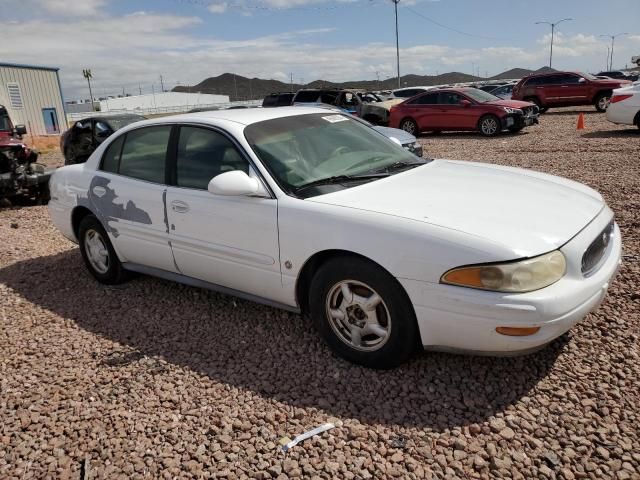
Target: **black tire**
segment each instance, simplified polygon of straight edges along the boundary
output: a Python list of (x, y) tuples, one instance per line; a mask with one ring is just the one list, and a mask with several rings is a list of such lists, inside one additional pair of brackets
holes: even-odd
[(514, 134), (520, 132), (525, 127), (521, 126), (513, 126), (508, 128), (509, 132)]
[(401, 129), (417, 137), (419, 133), (419, 128), (416, 122), (411, 118), (405, 118), (400, 122), (399, 127)]
[[(338, 355), (352, 362), (369, 368), (384, 369), (394, 368), (407, 360), (416, 349), (418, 337), (417, 323), (411, 302), (400, 284), (385, 270), (369, 261), (360, 258), (346, 256), (333, 258), (321, 266), (315, 274), (310, 284), (310, 314), (316, 328), (330, 348)], [(364, 305), (355, 303), (345, 307), (345, 296), (339, 285), (347, 283), (352, 294), (370, 298), (376, 293), (381, 300), (373, 309), (362, 308), (358, 311), (359, 306)], [(384, 340), (375, 344), (378, 334), (367, 334), (366, 330), (352, 324), (352, 320), (382, 328), (386, 332)], [(342, 320), (333, 319), (329, 312), (335, 298), (340, 299), (340, 306), (333, 311), (343, 309), (351, 313)], [(353, 346), (354, 330), (361, 332), (358, 336), (361, 340), (360, 348)], [(367, 319), (350, 317), (357, 317), (363, 312)], [(355, 305), (356, 310), (348, 310)], [(372, 291), (371, 296), (365, 294)]]
[(481, 117), (478, 122), (477, 128), (481, 135), (488, 137), (496, 136), (501, 133), (502, 129), (501, 121), (496, 115), (488, 114)]
[[(93, 215), (88, 215), (82, 219), (79, 226), (78, 233), (78, 237), (80, 249), (85, 265), (94, 278), (101, 283), (109, 285), (118, 284), (123, 282), (128, 278), (128, 273), (122, 266), (105, 230), (97, 218)], [(89, 253), (90, 247), (88, 243), (90, 238), (94, 238), (94, 235), (98, 235), (107, 253), (108, 258), (105, 271), (100, 271), (93, 263)]]
[(529, 97), (524, 99), (524, 101), (527, 101), (533, 103), (538, 107), (539, 111), (540, 114), (544, 113), (548, 111), (548, 107), (543, 106), (539, 98), (537, 97)]
[(611, 98), (611, 93), (601, 93), (596, 96), (596, 97), (594, 101), (594, 106), (598, 112), (606, 112), (607, 109)]

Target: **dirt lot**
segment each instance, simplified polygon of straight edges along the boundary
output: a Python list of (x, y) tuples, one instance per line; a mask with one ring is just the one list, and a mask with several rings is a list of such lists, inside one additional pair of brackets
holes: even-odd
[[(640, 478), (640, 130), (609, 125), (602, 114), (586, 113), (587, 131), (575, 131), (576, 111), (562, 110), (542, 116), (541, 125), (514, 136), (486, 139), (466, 133), (422, 137), (428, 156), (479, 160), (536, 169), (569, 177), (598, 189), (615, 211), (624, 236), (624, 263), (605, 303), (568, 334), (534, 355), (508, 359), (424, 353), (395, 371), (379, 372), (356, 367), (334, 357), (320, 341), (308, 322), (298, 316), (221, 295), (141, 276), (117, 289), (100, 286), (85, 273), (77, 248), (54, 231), (44, 206), (0, 210), (0, 479), (81, 478), (81, 465), (88, 466), (92, 478), (128, 478), (445, 478)], [(330, 420), (342, 425), (283, 454), (276, 445), (282, 436), (293, 436)], [(61, 161), (52, 153), (45, 160), (52, 165)]]

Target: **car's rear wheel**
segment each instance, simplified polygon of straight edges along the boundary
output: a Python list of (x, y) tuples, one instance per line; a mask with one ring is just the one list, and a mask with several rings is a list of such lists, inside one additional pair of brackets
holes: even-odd
[(100, 282), (106, 284), (116, 284), (121, 283), (126, 280), (127, 274), (117, 256), (108, 236), (106, 231), (94, 215), (88, 215), (82, 219), (79, 226), (78, 235), (81, 253), (86, 266), (92, 275)]
[(602, 93), (597, 96), (594, 102), (595, 109), (599, 112), (605, 112), (607, 109), (609, 105), (611, 97), (611, 94), (607, 93)]
[(405, 118), (407, 119), (403, 119), (400, 123), (400, 129), (401, 129), (415, 136), (419, 133), (417, 124), (414, 120), (410, 118)]
[(501, 123), (499, 118), (494, 115), (486, 115), (481, 117), (478, 123), (478, 129), (481, 134), (488, 137), (496, 135), (500, 133), (501, 129), (500, 127)]
[(310, 312), (316, 328), (333, 351), (347, 360), (371, 368), (392, 368), (404, 362), (415, 350), (418, 332), (413, 308), (408, 297), (396, 279), (380, 267), (364, 259), (353, 257), (339, 257), (330, 260), (319, 268), (312, 280), (310, 287)]

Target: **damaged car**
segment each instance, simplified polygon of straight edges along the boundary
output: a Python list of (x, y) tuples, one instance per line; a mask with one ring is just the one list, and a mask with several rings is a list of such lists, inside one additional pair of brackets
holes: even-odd
[(49, 192), (48, 183), (51, 173), (51, 169), (47, 169), (44, 165), (37, 163), (38, 151), (28, 147), (21, 138), (28, 132), (24, 125), (13, 125), (5, 107), (0, 105), (0, 202), (4, 204), (9, 203), (16, 199), (26, 199), (36, 201), (40, 203), (46, 203), (49, 199)]
[(65, 159), (65, 165), (70, 165), (84, 162), (99, 145), (107, 138), (119, 129), (132, 123), (147, 119), (143, 116), (135, 114), (119, 114), (117, 115), (110, 115), (91, 117), (76, 121), (73, 126), (66, 131), (60, 138), (60, 147)]
[[(337, 355), (371, 368), (391, 368), (404, 362), (421, 346), (427, 349), (504, 355), (531, 352), (561, 336), (601, 303), (621, 260), (621, 236), (614, 215), (598, 192), (578, 182), (533, 171), (483, 163), (434, 159), (419, 159), (351, 115), (309, 107), (283, 107), (195, 113), (154, 119), (127, 126), (104, 141), (84, 164), (61, 167), (52, 175), (49, 211), (54, 224), (64, 236), (77, 243), (86, 267), (96, 280), (107, 285), (124, 282), (130, 272), (147, 274), (309, 315), (320, 335)], [(272, 348), (288, 348), (285, 337)]]

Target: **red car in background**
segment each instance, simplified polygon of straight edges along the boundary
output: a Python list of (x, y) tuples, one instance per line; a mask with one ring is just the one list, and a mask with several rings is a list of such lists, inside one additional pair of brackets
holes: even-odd
[(608, 107), (613, 90), (632, 84), (627, 80), (599, 79), (590, 74), (579, 72), (559, 72), (530, 75), (524, 78), (513, 88), (512, 99), (517, 99), (529, 101), (536, 103), (542, 112), (552, 107), (592, 105), (600, 112), (604, 112)]
[(389, 127), (400, 128), (414, 135), (422, 132), (461, 131), (477, 131), (486, 136), (496, 135), (505, 130), (515, 133), (528, 126), (538, 123), (539, 109), (534, 103), (501, 99), (491, 94), (475, 88), (450, 88), (434, 90), (415, 96), (391, 108)]

